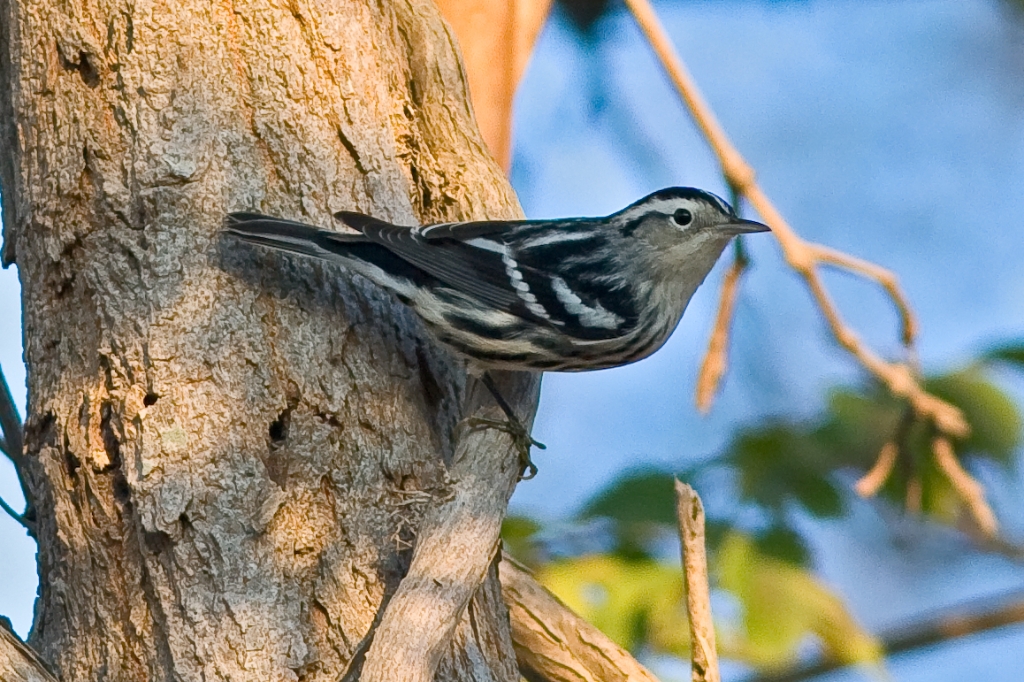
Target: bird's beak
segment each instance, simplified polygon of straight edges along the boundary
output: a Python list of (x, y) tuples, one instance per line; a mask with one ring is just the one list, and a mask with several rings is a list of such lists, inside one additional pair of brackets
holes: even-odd
[(733, 236), (744, 234), (771, 231), (767, 225), (756, 221), (741, 219), (737, 218), (728, 223), (715, 226), (715, 230), (722, 234)]

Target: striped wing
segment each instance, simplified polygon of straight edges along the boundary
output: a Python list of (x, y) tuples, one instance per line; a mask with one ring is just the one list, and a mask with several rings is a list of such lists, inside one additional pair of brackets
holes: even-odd
[(631, 287), (607, 275), (615, 270), (616, 255), (595, 221), (586, 219), (559, 221), (487, 221), (437, 224), (418, 228), (399, 227), (362, 214), (342, 212), (335, 215), (339, 220), (455, 290), (528, 321), (549, 326), (580, 340), (599, 341), (621, 337), (635, 329), (639, 315), (639, 304)]

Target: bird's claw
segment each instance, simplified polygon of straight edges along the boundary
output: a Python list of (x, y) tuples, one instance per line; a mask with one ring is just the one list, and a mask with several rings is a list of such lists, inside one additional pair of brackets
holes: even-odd
[(519, 455), (519, 463), (521, 467), (519, 480), (528, 480), (533, 478), (539, 471), (530, 456), (530, 448), (546, 449), (546, 445), (534, 439), (519, 420), (500, 420), (476, 416), (465, 418), (459, 427), (465, 426), (470, 429), (485, 428), (492, 428), (509, 434), (512, 438)]

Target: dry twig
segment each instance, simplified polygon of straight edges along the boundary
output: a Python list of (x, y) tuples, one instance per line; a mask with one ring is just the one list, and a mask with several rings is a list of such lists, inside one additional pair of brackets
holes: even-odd
[(692, 682), (721, 682), (710, 603), (710, 591), (707, 568), (705, 533), (705, 517), (702, 502), (694, 489), (676, 479), (675, 488), (677, 503), (677, 516), (682, 547), (682, 559), (687, 595), (687, 606), (690, 625)]
[(32, 515), (32, 505), (24, 475), (23, 436), (23, 427), (12, 395), (1, 367), (0, 370), (0, 431), (4, 435), (0, 442), (0, 451), (9, 458), (13, 465), (26, 502), (26, 514), (19, 514), (4, 500), (0, 497), (0, 508), (27, 530), (29, 534), (34, 536), (35, 530), (34, 525), (29, 519)]
[(972, 477), (965, 471), (956, 457), (952, 445), (949, 440), (943, 437), (938, 437), (933, 440), (933, 456), (937, 466), (943, 472), (965, 504), (967, 508), (978, 527), (984, 535), (990, 538), (995, 536), (998, 528), (995, 516), (985, 497), (984, 488)]
[(3, 435), (4, 452), (12, 462), (16, 468), (20, 470), (23, 460), (23, 433), (21, 420), (5, 377), (0, 367), (0, 429)]
[(889, 441), (881, 448), (877, 460), (870, 470), (855, 483), (854, 489), (858, 495), (865, 498), (874, 496), (882, 486), (892, 472), (898, 453), (898, 445), (893, 441)]
[(696, 400), (698, 409), (705, 414), (710, 408), (721, 380), (727, 368), (729, 331), (742, 275), (748, 264), (748, 260), (738, 253), (724, 279), (719, 306), (713, 330), (699, 374), (696, 389)]
[(649, 0), (624, 0), (718, 159), (727, 182), (750, 203), (772, 229), (788, 263), (804, 279), (836, 340), (895, 395), (906, 400), (917, 417), (932, 423), (940, 433), (958, 439), (969, 434), (969, 426), (958, 408), (926, 392), (910, 367), (904, 363), (885, 361), (866, 345), (844, 322), (821, 280), (818, 269), (821, 264), (842, 268), (876, 282), (888, 293), (901, 319), (901, 337), (905, 346), (912, 348), (916, 333), (915, 318), (894, 274), (876, 265), (823, 246), (807, 242), (796, 234), (757, 184), (754, 171), (733, 146), (674, 49)]

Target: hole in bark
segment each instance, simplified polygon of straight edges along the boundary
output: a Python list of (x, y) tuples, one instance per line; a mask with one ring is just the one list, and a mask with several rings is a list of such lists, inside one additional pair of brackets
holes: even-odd
[(290, 418), (290, 411), (286, 410), (280, 414), (278, 418), (269, 425), (269, 436), (272, 442), (277, 443), (284, 441), (287, 437)]
[(171, 548), (173, 544), (171, 536), (167, 533), (163, 531), (144, 532), (144, 542), (147, 548), (153, 553), (158, 554)]
[(281, 411), (276, 419), (269, 426), (268, 432), (272, 445), (278, 444), (287, 439), (290, 425), (291, 414), (298, 404), (299, 400), (296, 390), (288, 390), (286, 407)]
[(85, 50), (79, 50), (77, 58), (73, 55), (67, 54), (66, 51), (61, 49), (61, 45), (58, 43), (57, 49), (64, 69), (78, 71), (83, 81), (88, 87), (93, 88), (97, 87), (100, 82), (100, 74), (95, 62), (96, 56)]
[(144, 397), (143, 402), (144, 406), (148, 407), (153, 405), (159, 400), (159, 395), (153, 392), (148, 392)]
[(130, 501), (131, 495), (131, 491), (127, 481), (123, 474), (118, 470), (114, 472), (112, 489), (114, 499), (123, 505), (127, 505)]

